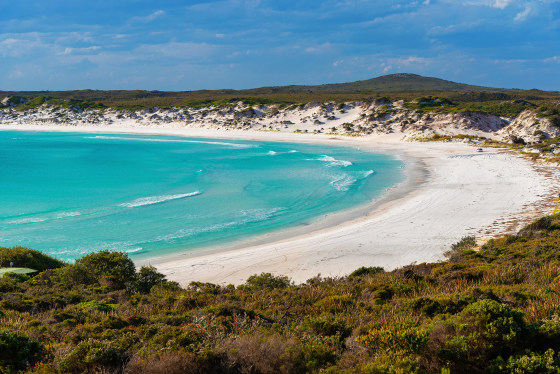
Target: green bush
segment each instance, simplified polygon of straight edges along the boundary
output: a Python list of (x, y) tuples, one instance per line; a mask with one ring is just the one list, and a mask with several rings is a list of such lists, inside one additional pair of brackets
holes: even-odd
[(153, 286), (162, 283), (166, 280), (165, 276), (157, 271), (155, 267), (151, 266), (142, 266), (139, 271), (137, 276), (136, 285), (137, 291), (144, 293), (149, 293)]
[(250, 289), (265, 289), (269, 290), (273, 289), (290, 287), (292, 284), (291, 280), (286, 276), (275, 276), (270, 273), (262, 273), (259, 275), (253, 275), (248, 278), (244, 286)]
[(90, 254), (77, 260), (74, 266), (82, 269), (87, 273), (94, 277), (96, 281), (102, 283), (112, 289), (120, 289), (133, 287), (136, 280), (136, 275), (135, 266), (126, 253), (118, 252), (111, 252), (107, 250)]
[(80, 343), (64, 357), (60, 361), (57, 368), (64, 373), (73, 373), (96, 372), (102, 371), (103, 368), (115, 368), (120, 366), (125, 360), (124, 352), (109, 342), (104, 342), (89, 340)]
[(508, 358), (507, 361), (499, 357), (495, 362), (491, 370), (493, 373), (516, 374), (556, 374), (560, 373), (560, 361), (558, 356), (553, 349), (549, 349), (542, 354), (527, 351), (523, 356), (513, 356)]
[(59, 268), (66, 265), (61, 261), (46, 255), (36, 250), (30, 249), (23, 247), (11, 247), (13, 248), (0, 247), (0, 267), (9, 267), (12, 262), (14, 267), (21, 267), (30, 268), (38, 271), (39, 272), (49, 269)]
[(44, 346), (37, 341), (21, 333), (0, 329), (0, 373), (8, 373), (26, 369), (28, 367), (33, 365), (41, 360), (42, 355), (45, 351)]
[(348, 277), (350, 279), (354, 279), (360, 277), (382, 273), (385, 271), (382, 267), (361, 267), (351, 273)]
[(509, 356), (521, 346), (528, 332), (522, 313), (496, 301), (485, 299), (468, 305), (455, 319), (442, 323), (434, 328), (430, 337), (431, 349), (436, 348), (438, 359), (446, 366), (468, 368), (476, 371), (481, 370), (480, 364), (500, 356)]

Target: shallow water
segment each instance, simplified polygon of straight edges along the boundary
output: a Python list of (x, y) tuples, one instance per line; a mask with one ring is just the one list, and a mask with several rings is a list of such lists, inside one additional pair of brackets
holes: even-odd
[(356, 206), (380, 197), (385, 191), (403, 179), (402, 162), (389, 155), (365, 152), (353, 148), (318, 145), (188, 138), (147, 135), (102, 135), (94, 134), (0, 131), (0, 246), (26, 246), (40, 250), (64, 260), (71, 261), (91, 252), (106, 249), (128, 252), (133, 259), (141, 259), (203, 248), (309, 223), (326, 214)]

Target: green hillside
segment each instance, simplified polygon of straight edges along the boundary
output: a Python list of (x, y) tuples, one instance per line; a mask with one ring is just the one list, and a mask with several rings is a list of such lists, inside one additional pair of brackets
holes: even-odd
[(289, 90), (294, 91), (334, 92), (394, 92), (417, 91), (481, 91), (502, 92), (509, 91), (505, 89), (500, 89), (463, 84), (432, 77), (426, 77), (414, 74), (401, 73), (382, 76), (370, 79), (346, 83), (330, 84), (307, 86), (291, 86), (262, 88), (246, 91), (257, 93), (276, 90), (281, 91)]

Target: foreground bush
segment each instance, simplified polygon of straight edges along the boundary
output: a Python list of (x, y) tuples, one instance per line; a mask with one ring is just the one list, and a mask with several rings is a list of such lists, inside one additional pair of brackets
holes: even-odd
[(392, 373), (560, 373), (560, 215), (540, 219), (514, 235), (489, 241), (478, 249), (473, 238), (464, 238), (453, 247), (448, 262), (414, 265), (388, 272), (374, 266), (360, 268), (346, 278), (313, 278), (304, 284), (294, 285), (288, 278), (265, 273), (250, 277), (246, 283), (237, 287), (194, 282), (184, 289), (169, 281), (153, 267), (136, 268), (126, 254), (106, 251), (88, 255), (69, 266), (21, 247), (18, 252), (22, 257), (43, 258), (42, 263), (55, 265), (35, 276), (9, 275), (0, 279), (0, 372), (75, 373)]
[(0, 329), (0, 373), (6, 373), (15, 372), (32, 366), (40, 360), (45, 350), (42, 344), (21, 333)]

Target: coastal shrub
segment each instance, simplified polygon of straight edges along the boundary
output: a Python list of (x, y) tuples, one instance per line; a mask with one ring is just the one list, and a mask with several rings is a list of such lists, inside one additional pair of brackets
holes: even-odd
[(155, 267), (151, 266), (142, 266), (138, 272), (137, 277), (136, 283), (136, 287), (137, 291), (144, 293), (149, 293), (152, 287), (158, 284), (163, 283), (166, 279), (164, 275), (158, 272)]
[(236, 339), (230, 339), (226, 340), (220, 350), (225, 357), (225, 369), (230, 372), (271, 374), (280, 373), (302, 373), (306, 372), (305, 367), (304, 353), (297, 341), (291, 338), (286, 338), (276, 334), (268, 336), (261, 334), (256, 334), (251, 336), (243, 336)]
[(250, 289), (265, 289), (269, 290), (273, 289), (290, 287), (292, 284), (291, 280), (286, 276), (275, 276), (270, 273), (262, 273), (259, 275), (253, 275), (248, 278), (244, 286)]
[(382, 273), (385, 271), (382, 267), (360, 267), (351, 273), (348, 277), (348, 279), (354, 279), (360, 277)]
[(204, 365), (199, 357), (198, 358), (192, 353), (180, 349), (161, 353), (146, 358), (136, 355), (127, 363), (124, 372), (130, 374), (158, 374), (162, 373), (169, 374), (196, 374), (215, 373), (220, 371), (218, 365), (212, 365), (215, 371), (208, 370), (210, 365)]
[(40, 272), (49, 269), (59, 268), (65, 266), (63, 262), (44, 254), (39, 251), (23, 247), (14, 247), (8, 248), (4, 247), (0, 247), (0, 267), (9, 267), (12, 262), (14, 267), (22, 267), (34, 269)]
[(556, 374), (560, 373), (560, 357), (553, 349), (549, 349), (542, 354), (529, 351), (526, 351), (524, 355), (516, 356), (512, 356), (505, 360), (501, 357), (498, 357), (495, 361), (490, 371), (494, 373), (519, 374)]
[(406, 321), (386, 326), (380, 326), (370, 329), (367, 334), (358, 338), (358, 342), (373, 352), (386, 350), (412, 352), (419, 353), (424, 349), (428, 341), (429, 335), (429, 330), (421, 326), (419, 326), (413, 321)]
[(0, 329), (0, 372), (5, 373), (16, 372), (27, 368), (40, 361), (45, 350), (44, 346), (39, 342), (21, 333), (2, 329)]
[(100, 372), (103, 368), (110, 368), (114, 370), (121, 366), (126, 362), (126, 355), (122, 350), (116, 347), (114, 343), (110, 342), (103, 342), (92, 340), (88, 340), (80, 343), (64, 357), (58, 362), (58, 371), (66, 373)]
[(76, 260), (75, 267), (85, 269), (83, 270), (95, 277), (97, 282), (102, 282), (111, 289), (121, 289), (132, 286), (136, 280), (136, 273), (134, 263), (129, 258), (127, 254), (122, 252), (113, 252), (107, 250), (90, 254)]
[(478, 373), (484, 370), (485, 363), (500, 356), (508, 356), (515, 352), (522, 344), (528, 332), (522, 313), (496, 301), (485, 299), (468, 305), (457, 318), (437, 324), (430, 335), (428, 343), (428, 357), (441, 363), (443, 367), (450, 367), (459, 372), (466, 372), (471, 369)]
[(319, 317), (307, 316), (302, 324), (304, 328), (308, 329), (314, 334), (326, 336), (338, 336), (340, 340), (343, 340), (350, 336), (352, 329), (346, 320), (331, 314), (321, 314)]

